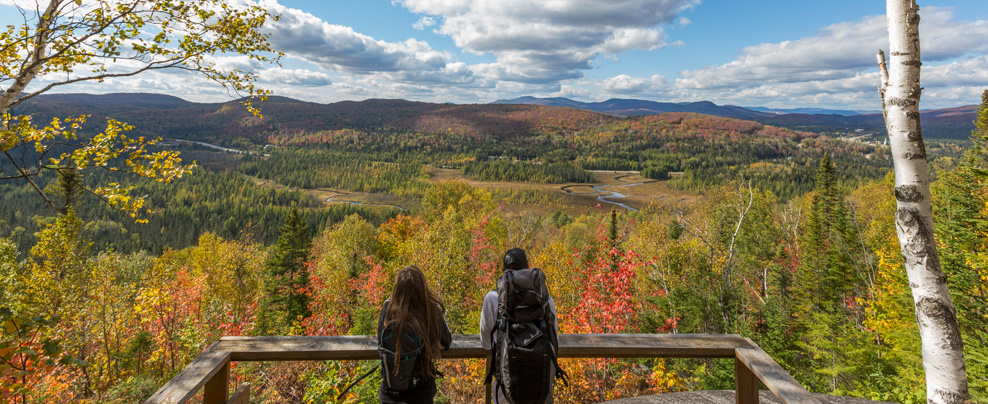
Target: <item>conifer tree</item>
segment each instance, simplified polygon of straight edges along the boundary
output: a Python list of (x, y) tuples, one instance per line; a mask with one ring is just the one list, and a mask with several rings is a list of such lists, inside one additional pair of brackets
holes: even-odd
[(285, 225), (280, 228), (281, 232), (273, 251), (265, 263), (267, 277), (264, 281), (265, 298), (263, 314), (260, 320), (262, 332), (271, 332), (279, 330), (282, 326), (291, 327), (300, 320), (310, 316), (308, 291), (310, 280), (307, 265), (310, 257), (311, 245), (311, 236), (306, 223), (296, 207), (292, 207), (285, 220)]
[(618, 216), (616, 210), (611, 209), (608, 225), (608, 233), (607, 237), (608, 245), (608, 250), (603, 253), (610, 256), (611, 263), (610, 268), (612, 272), (616, 272), (619, 268), (620, 260), (623, 253), (620, 246), (621, 242), (619, 234), (618, 221)]
[(813, 390), (830, 392), (838, 390), (842, 381), (847, 379), (853, 370), (854, 360), (849, 355), (849, 350), (859, 343), (853, 318), (849, 305), (854, 302), (859, 279), (855, 266), (857, 264), (853, 246), (857, 236), (844, 195), (837, 183), (834, 166), (829, 154), (824, 154), (818, 170), (814, 192), (810, 197), (810, 206), (806, 221), (805, 237), (801, 249), (804, 253), (801, 267), (796, 277), (795, 292), (796, 313), (798, 334), (802, 336), (801, 350), (808, 355), (801, 367), (813, 370), (807, 382)]
[(853, 243), (857, 236), (846, 205), (844, 195), (838, 187), (833, 163), (828, 152), (822, 158), (818, 172), (814, 193), (811, 197), (804, 248), (805, 256), (798, 284), (800, 303), (804, 309), (823, 309), (835, 314), (845, 301), (852, 297), (852, 290), (856, 283), (855, 258), (851, 252)]
[(74, 209), (78, 200), (84, 193), (84, 185), (82, 179), (82, 175), (74, 166), (57, 170), (58, 181), (54, 184), (52, 194), (60, 200), (59, 213), (62, 215), (67, 215), (69, 210)]
[(967, 165), (971, 170), (982, 178), (988, 177), (988, 88), (982, 94), (982, 102), (977, 112), (975, 122), (974, 120), (975, 128), (972, 132), (971, 140), (974, 142), (973, 147), (966, 154), (963, 164)]

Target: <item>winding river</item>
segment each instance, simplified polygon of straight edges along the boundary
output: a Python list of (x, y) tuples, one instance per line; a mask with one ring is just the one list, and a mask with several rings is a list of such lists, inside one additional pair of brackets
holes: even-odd
[(602, 189), (605, 187), (611, 188), (612, 187), (628, 187), (642, 185), (644, 182), (616, 185), (594, 185), (593, 189), (599, 193), (596, 200), (615, 205), (637, 213), (638, 209), (632, 207), (620, 202), (609, 200), (608, 198), (618, 199), (627, 197), (627, 195), (614, 191)]

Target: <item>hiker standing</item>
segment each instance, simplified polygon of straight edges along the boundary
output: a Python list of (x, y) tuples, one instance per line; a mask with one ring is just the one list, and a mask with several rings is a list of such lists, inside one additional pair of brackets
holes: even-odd
[(384, 302), (379, 319), (377, 331), (382, 361), (381, 367), (382, 383), (379, 392), (380, 403), (431, 404), (437, 391), (435, 379), (438, 373), (434, 366), (434, 361), (440, 358), (440, 351), (448, 349), (453, 340), (444, 316), (445, 308), (438, 296), (429, 289), (423, 272), (416, 266), (410, 265), (398, 272), (390, 299)]
[(555, 305), (546, 285), (544, 274), (537, 268), (530, 268), (525, 251), (519, 248), (512, 248), (505, 253), (503, 260), (503, 271), (496, 290), (488, 293), (483, 302), (480, 321), (480, 334), (483, 347), (492, 351), (491, 366), (488, 371), (487, 381), (495, 380), (492, 386), (496, 403), (525, 404), (539, 404), (552, 403), (554, 383), (557, 376), (565, 382), (565, 373), (560, 369), (556, 360), (558, 349), (558, 325)]

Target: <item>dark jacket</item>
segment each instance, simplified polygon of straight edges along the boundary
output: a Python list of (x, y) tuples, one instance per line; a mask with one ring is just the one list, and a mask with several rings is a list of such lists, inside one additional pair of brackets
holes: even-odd
[[(425, 378), (417, 384), (415, 389), (399, 392), (389, 390), (382, 384), (379, 389), (379, 398), (381, 403), (429, 404), (433, 402), (437, 390), (434, 378), (425, 377), (423, 372), (417, 370), (415, 374), (421, 374)], [(452, 340), (452, 336), (448, 326), (444, 318), (440, 316), (440, 320), (437, 326), (440, 331), (440, 346), (444, 351), (450, 347)], [(391, 299), (385, 301), (380, 312), (377, 330), (378, 341), (380, 341), (382, 332), (384, 328), (384, 317)]]

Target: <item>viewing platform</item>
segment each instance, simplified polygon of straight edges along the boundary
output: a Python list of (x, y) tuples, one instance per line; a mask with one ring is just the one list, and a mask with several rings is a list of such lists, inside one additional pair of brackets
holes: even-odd
[[(759, 387), (764, 384), (773, 399), (761, 402), (824, 404), (832, 401), (820, 398), (829, 396), (809, 393), (765, 352), (749, 339), (735, 335), (688, 334), (564, 334), (559, 336), (559, 358), (733, 358), (735, 363), (735, 383), (734, 400), (736, 404), (756, 404), (760, 402)], [(250, 386), (246, 383), (236, 387), (231, 397), (230, 374), (230, 363), (236, 361), (315, 361), (338, 360), (379, 360), (376, 337), (372, 336), (290, 336), (286, 337), (225, 337), (210, 346), (148, 399), (144, 404), (184, 404), (203, 388), (203, 404), (247, 404), (250, 400)], [(489, 358), (489, 352), (483, 349), (478, 334), (454, 335), (452, 346), (443, 353), (443, 360)], [(674, 393), (662, 395), (618, 400), (613, 403), (678, 403), (693, 401), (680, 395), (692, 393)], [(701, 402), (720, 403), (729, 392), (709, 392), (712, 401), (694, 401)], [(662, 396), (678, 396), (681, 401), (663, 401)], [(490, 402), (490, 388), (488, 384), (486, 402)], [(851, 401), (833, 401), (843, 403)]]

